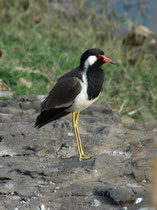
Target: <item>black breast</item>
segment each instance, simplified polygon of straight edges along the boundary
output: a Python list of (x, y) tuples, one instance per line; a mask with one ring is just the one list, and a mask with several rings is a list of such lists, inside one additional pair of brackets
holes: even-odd
[(88, 85), (87, 92), (89, 99), (90, 100), (91, 100), (97, 97), (100, 93), (102, 89), (102, 87), (104, 80), (104, 75), (105, 77), (104, 71), (100, 68), (89, 67), (88, 72), (87, 70), (87, 75)]

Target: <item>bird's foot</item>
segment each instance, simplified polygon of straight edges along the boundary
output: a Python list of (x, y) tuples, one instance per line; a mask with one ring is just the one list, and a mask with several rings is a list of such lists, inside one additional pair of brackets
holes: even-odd
[(80, 162), (82, 160), (86, 160), (90, 158), (84, 154), (81, 154), (79, 158)]

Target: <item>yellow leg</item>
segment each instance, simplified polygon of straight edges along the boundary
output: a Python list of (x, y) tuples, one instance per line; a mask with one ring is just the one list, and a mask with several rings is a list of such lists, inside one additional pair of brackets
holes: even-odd
[(75, 115), (74, 111), (72, 114), (73, 122), (73, 126), (75, 134), (77, 144), (79, 156), (80, 156), (81, 153), (80, 148), (79, 142), (76, 129)]
[(84, 154), (81, 141), (78, 128), (78, 120), (80, 112), (77, 112), (75, 119), (76, 127), (77, 134), (79, 142), (80, 147), (80, 151), (83, 158), (84, 156), (84, 160), (85, 159), (89, 158)]
[(73, 125), (76, 138), (78, 148), (79, 158), (80, 162), (82, 159), (88, 159), (88, 157), (84, 154), (82, 146), (81, 141), (79, 134), (78, 127), (78, 120), (80, 112), (76, 113), (76, 115), (75, 117), (75, 113), (72, 113), (73, 119)]

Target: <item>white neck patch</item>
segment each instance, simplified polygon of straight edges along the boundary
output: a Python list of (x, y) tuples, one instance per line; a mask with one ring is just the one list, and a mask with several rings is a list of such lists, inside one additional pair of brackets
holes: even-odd
[(89, 56), (85, 62), (85, 66), (84, 64), (85, 69), (89, 69), (87, 68), (92, 65), (97, 61), (97, 57), (93, 55), (94, 56)]

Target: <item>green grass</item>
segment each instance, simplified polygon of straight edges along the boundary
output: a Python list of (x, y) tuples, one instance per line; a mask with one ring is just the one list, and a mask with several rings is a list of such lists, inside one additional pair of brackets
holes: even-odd
[[(131, 49), (123, 47), (119, 31), (121, 30), (116, 22), (111, 23), (104, 9), (98, 16), (92, 4), (87, 12), (85, 9), (85, 0), (77, 1), (70, 1), (75, 12), (71, 12), (62, 6), (51, 8), (49, 1), (36, 0), (32, 0), (27, 8), (26, 0), (9, 1), (1, 0), (0, 5), (1, 10), (0, 17), (0, 49), (3, 53), (0, 59), (0, 78), (10, 86), (12, 90), (16, 91), (16, 95), (27, 94), (47, 94), (55, 82), (56, 78), (78, 65), (80, 56), (86, 49), (96, 47), (104, 50), (106, 56), (118, 62), (118, 65), (112, 65), (106, 64), (103, 68), (106, 74), (106, 79), (104, 85), (104, 90), (100, 100), (111, 104), (113, 108), (120, 110), (123, 114), (127, 114), (131, 111), (137, 109), (137, 103), (141, 98), (145, 100), (154, 117), (157, 118), (157, 62), (152, 54), (146, 51), (136, 56)], [(20, 77), (32, 82), (32, 88), (22, 87), (19, 83)], [(137, 62), (133, 65), (128, 60), (136, 58)], [(110, 39), (112, 33), (116, 34), (116, 38)], [(136, 114), (131, 116), (134, 117), (140, 117)], [(122, 24), (127, 24), (127, 22)]]

